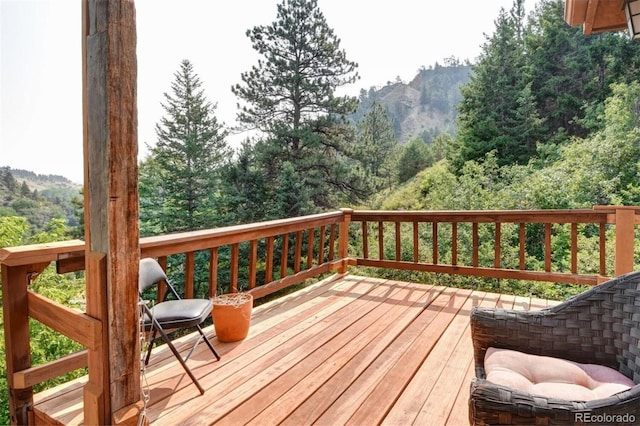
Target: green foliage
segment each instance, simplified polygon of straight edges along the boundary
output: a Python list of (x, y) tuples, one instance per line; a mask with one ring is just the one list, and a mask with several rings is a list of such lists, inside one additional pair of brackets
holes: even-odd
[(149, 219), (151, 223), (143, 227), (143, 233), (150, 233), (159, 229), (163, 232), (181, 231), (210, 228), (217, 223), (215, 211), (216, 205), (216, 195), (215, 188), (220, 184), (220, 170), (230, 158), (231, 152), (225, 141), (226, 133), (215, 117), (215, 106), (207, 101), (201, 88), (201, 83), (189, 60), (184, 60), (175, 74), (175, 81), (171, 84), (172, 94), (165, 93), (165, 103), (162, 105), (166, 114), (156, 126), (157, 144), (151, 148), (150, 156), (140, 168), (140, 191), (142, 216)]
[(356, 72), (357, 64), (347, 60), (345, 51), (340, 49), (340, 41), (328, 25), (315, 0), (284, 0), (277, 7), (277, 20), (270, 25), (255, 27), (247, 31), (253, 47), (262, 58), (249, 72), (241, 73), (243, 83), (232, 86), (232, 92), (246, 103), (238, 114), (238, 121), (253, 128), (257, 128), (268, 134), (289, 134), (289, 142), (295, 147), (299, 141), (296, 132), (307, 122), (322, 112), (334, 114), (348, 114), (355, 108), (355, 99), (346, 96), (342, 97), (335, 96), (335, 89), (354, 82), (359, 78)]
[(434, 163), (434, 159), (433, 155), (424, 142), (418, 138), (413, 138), (407, 145), (403, 147), (402, 151), (398, 159), (397, 168), (397, 178), (399, 183), (404, 183), (416, 175), (420, 171), (430, 166)]
[[(43, 243), (66, 240), (70, 230), (63, 219), (53, 219), (48, 222), (41, 231), (33, 232), (26, 218), (14, 216), (10, 217), (0, 217), (0, 248), (18, 246), (24, 244)], [(30, 285), (31, 290), (66, 306), (82, 308), (85, 285), (82, 275), (69, 274), (63, 275), (58, 274), (52, 264), (44, 270)], [(59, 358), (82, 349), (80, 345), (34, 320), (29, 320), (30, 333), (31, 359), (32, 365), (39, 365)], [(8, 395), (4, 331), (4, 325), (0, 330), (0, 424), (9, 424)], [(34, 391), (38, 392), (80, 376), (86, 374), (86, 370), (82, 369), (34, 386)]]
[[(562, 146), (556, 146), (543, 162), (535, 159), (524, 165), (499, 165), (495, 151), (488, 152), (480, 161), (466, 161), (458, 174), (453, 173), (446, 160), (442, 160), (433, 166), (423, 170), (399, 189), (380, 197), (373, 207), (379, 209), (438, 210), (550, 209), (590, 208), (595, 205), (639, 205), (640, 149), (637, 142), (640, 138), (640, 109), (637, 104), (640, 97), (640, 83), (612, 85), (612, 95), (604, 103), (598, 125), (601, 130), (584, 139), (576, 138)], [(580, 291), (582, 287), (511, 281), (452, 278), (456, 285), (465, 285), (464, 281), (471, 280), (476, 288), (550, 298), (565, 298)], [(594, 225), (583, 225), (578, 228), (578, 243), (580, 250), (577, 269), (582, 273), (600, 273), (599, 246), (599, 228)], [(571, 267), (570, 250), (571, 229), (569, 225), (555, 224), (552, 228), (552, 248), (553, 270), (567, 272)], [(526, 224), (526, 266), (531, 269), (544, 269), (544, 227), (540, 224)], [(502, 230), (501, 264), (505, 267), (517, 268), (519, 263), (518, 242), (519, 227), (503, 223)], [(480, 225), (479, 230), (479, 257), (481, 265), (492, 266), (494, 251), (491, 226)], [(458, 231), (459, 264), (468, 264), (470, 258), (471, 234), (469, 228), (460, 223)], [(440, 258), (445, 262), (451, 249), (448, 240), (451, 231), (444, 226), (440, 230)], [(608, 250), (605, 261), (606, 271), (612, 273), (614, 266), (613, 250)], [(607, 227), (605, 236), (607, 247), (614, 247), (615, 237), (613, 229)], [(385, 256), (395, 256), (394, 241), (385, 241)], [(430, 247), (421, 245), (419, 249), (428, 259), (432, 255)], [(421, 241), (431, 241), (429, 229), (421, 231)], [(640, 260), (640, 242), (635, 249), (635, 258)], [(401, 246), (412, 247), (412, 241), (403, 241)], [(381, 275), (390, 276), (395, 273), (384, 271)], [(376, 235), (375, 230), (370, 230), (370, 235)], [(392, 276), (403, 277), (402, 272)]]
[(524, 14), (523, 0), (515, 0), (509, 12), (502, 10), (497, 20), (495, 32), (482, 47), (482, 52), (478, 62), (473, 68), (475, 73), (469, 83), (462, 88), (462, 100), (458, 107), (458, 137), (461, 142), (461, 149), (451, 158), (453, 166), (459, 171), (467, 160), (477, 160), (493, 150), (500, 165), (519, 163), (526, 163), (529, 157), (535, 153), (535, 148), (539, 133), (539, 123), (532, 92), (527, 80), (523, 38), (523, 29)]
[[(354, 111), (357, 99), (347, 96), (337, 96), (335, 92), (340, 87), (354, 82), (359, 78), (356, 71), (357, 64), (347, 60), (345, 51), (340, 49), (340, 41), (328, 25), (315, 0), (284, 0), (277, 8), (277, 18), (271, 25), (254, 27), (246, 32), (253, 46), (261, 58), (251, 70), (241, 74), (242, 83), (232, 86), (232, 92), (244, 102), (238, 114), (238, 120), (243, 127), (260, 130), (262, 139), (252, 144), (252, 156), (256, 161), (256, 167), (264, 177), (264, 186), (275, 192), (276, 205), (275, 210), (286, 217), (312, 213), (320, 209), (335, 208), (341, 200), (353, 201), (364, 198), (368, 193), (363, 174), (354, 167), (352, 143), (354, 130), (339, 118)], [(283, 200), (297, 198), (294, 204), (286, 207), (282, 204)], [(298, 179), (296, 183), (289, 182), (281, 187), (290, 178)], [(298, 194), (284, 192), (302, 190)]]
[(29, 226), (27, 220), (22, 217), (12, 216), (14, 217), (0, 217), (0, 247), (9, 247), (21, 245), (23, 244)]
[[(71, 199), (77, 195), (80, 187), (59, 176), (44, 176), (21, 170), (5, 168), (0, 168), (0, 217), (7, 216), (20, 216), (26, 219), (29, 224), (31, 232), (41, 232), (51, 219), (62, 219), (70, 226), (77, 226), (77, 206), (72, 203)], [(22, 178), (20, 182), (16, 177)]]
[(359, 129), (355, 156), (360, 159), (362, 165), (368, 173), (370, 177), (372, 190), (377, 190), (383, 185), (391, 179), (391, 171), (389, 167), (385, 167), (392, 151), (397, 144), (393, 132), (393, 125), (384, 108), (378, 102), (374, 102), (370, 110), (358, 124)]
[[(556, 0), (543, 0), (537, 4), (526, 25), (521, 0), (515, 0), (509, 13), (503, 10), (496, 22), (496, 31), (482, 48), (482, 53), (473, 68), (474, 74), (470, 82), (462, 88), (463, 99), (459, 106), (458, 129), (459, 149), (448, 153), (453, 169), (459, 172), (467, 160), (480, 161), (488, 152), (495, 151), (499, 165), (527, 164), (534, 156), (553, 154), (554, 146), (567, 144), (572, 137), (585, 138), (590, 132), (601, 130), (604, 100), (612, 94), (612, 84), (636, 81), (640, 76), (640, 45), (617, 33), (606, 33), (585, 37), (579, 27), (569, 27), (564, 20), (564, 2)], [(552, 145), (549, 149), (540, 145)]]

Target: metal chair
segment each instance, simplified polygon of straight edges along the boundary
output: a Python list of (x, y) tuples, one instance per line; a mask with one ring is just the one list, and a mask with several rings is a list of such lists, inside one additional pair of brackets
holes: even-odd
[[(170, 282), (162, 268), (155, 259), (148, 258), (140, 260), (139, 277), (139, 293), (144, 311), (144, 328), (147, 332), (151, 331), (151, 336), (149, 340), (147, 353), (145, 359), (145, 365), (148, 365), (153, 346), (156, 340), (161, 338), (168, 346), (198, 389), (202, 395), (204, 390), (186, 363), (200, 341), (204, 340), (216, 359), (220, 361), (220, 356), (202, 330), (201, 325), (211, 313), (213, 306), (212, 300), (206, 299), (182, 299)], [(168, 332), (193, 327), (197, 329), (200, 336), (185, 358), (181, 356), (169, 337)], [(143, 299), (143, 291), (156, 286), (162, 282), (166, 282), (167, 290), (162, 301), (149, 308)]]
[[(469, 404), (469, 418), (472, 425), (505, 424), (568, 424), (581, 423), (587, 419), (610, 419), (614, 423), (623, 422), (625, 418), (640, 422), (640, 272), (634, 272), (616, 278), (588, 290), (554, 307), (536, 311), (522, 311), (475, 307), (471, 314), (471, 325), (476, 371), (476, 377), (472, 380)], [(596, 364), (613, 368), (637, 384), (626, 391), (617, 393), (609, 397), (587, 401), (572, 400), (570, 395), (563, 399), (534, 395), (492, 383), (486, 379), (484, 364), (485, 355), (489, 347), (508, 349), (539, 355), (565, 359), (584, 364)]]

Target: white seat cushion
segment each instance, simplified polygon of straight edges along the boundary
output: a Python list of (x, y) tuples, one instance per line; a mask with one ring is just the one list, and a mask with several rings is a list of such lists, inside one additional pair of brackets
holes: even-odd
[(486, 352), (484, 365), (487, 380), (494, 383), (522, 391), (534, 395), (576, 401), (586, 401), (604, 398), (633, 387), (635, 383), (624, 375), (608, 367), (591, 364), (582, 364), (557, 358), (533, 355), (511, 350), (490, 348)]

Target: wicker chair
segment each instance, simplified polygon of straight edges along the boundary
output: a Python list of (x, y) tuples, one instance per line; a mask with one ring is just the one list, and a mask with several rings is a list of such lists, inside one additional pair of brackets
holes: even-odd
[[(532, 424), (579, 424), (602, 420), (598, 423), (638, 424), (640, 420), (640, 272), (634, 272), (616, 278), (593, 288), (554, 307), (536, 311), (519, 311), (499, 309), (474, 308), (471, 315), (471, 322), (476, 372), (476, 377), (472, 380), (469, 404), (469, 422), (474, 425), (503, 424), (527, 425)], [(632, 380), (636, 385), (628, 390), (609, 397), (585, 402), (548, 398), (519, 391), (487, 381), (483, 363), (488, 347), (510, 349), (531, 354), (562, 358), (581, 363), (599, 364), (613, 368)]]

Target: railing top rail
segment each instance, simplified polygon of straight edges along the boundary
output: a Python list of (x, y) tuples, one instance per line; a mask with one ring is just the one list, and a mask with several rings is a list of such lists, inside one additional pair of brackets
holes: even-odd
[(48, 262), (56, 260), (61, 254), (65, 254), (84, 251), (85, 247), (85, 242), (80, 240), (70, 240), (66, 241), (38, 244), (10, 247), (0, 249), (0, 263), (10, 266), (24, 265), (43, 262)]
[[(268, 221), (203, 230), (186, 232), (141, 238), (140, 245), (143, 256), (158, 256), (205, 249), (219, 245), (232, 244), (245, 241), (279, 235), (285, 233), (307, 228), (338, 223), (344, 218), (342, 210), (300, 217)], [(84, 241), (77, 240), (21, 246), (0, 249), (0, 263), (10, 266), (26, 265), (35, 263), (55, 261), (62, 257), (80, 256), (84, 254), (85, 246)]]
[[(268, 221), (210, 229), (143, 238), (140, 243), (143, 256), (158, 256), (160, 250), (164, 255), (190, 251), (202, 250), (208, 248), (275, 236), (303, 229), (338, 223), (342, 221), (344, 215), (342, 211), (330, 212), (293, 218)], [(186, 245), (190, 250), (184, 250)]]
[[(613, 223), (612, 215), (616, 213), (616, 207), (602, 208), (594, 209), (538, 210), (449, 210), (395, 211), (384, 211), (354, 210), (351, 216), (351, 221), (396, 221), (400, 218), (404, 218), (408, 221), (455, 222), (503, 222), (542, 223), (546, 222), (559, 223)], [(636, 210), (636, 214), (640, 214), (640, 210)]]
[[(144, 238), (140, 240), (142, 256), (158, 256), (205, 249), (218, 246), (274, 236), (307, 228), (340, 223), (348, 213), (353, 221), (396, 221), (467, 222), (490, 223), (495, 222), (530, 223), (615, 223), (615, 212), (621, 209), (634, 209), (637, 216), (636, 224), (640, 223), (640, 208), (621, 206), (597, 206), (592, 209), (542, 210), (439, 210), (405, 211), (357, 210), (348, 209), (293, 218), (275, 220), (196, 231), (192, 231)], [(0, 249), (0, 263), (10, 266), (15, 266), (54, 261), (63, 258), (84, 255), (85, 243), (80, 240), (66, 241), (42, 244), (20, 246)]]

